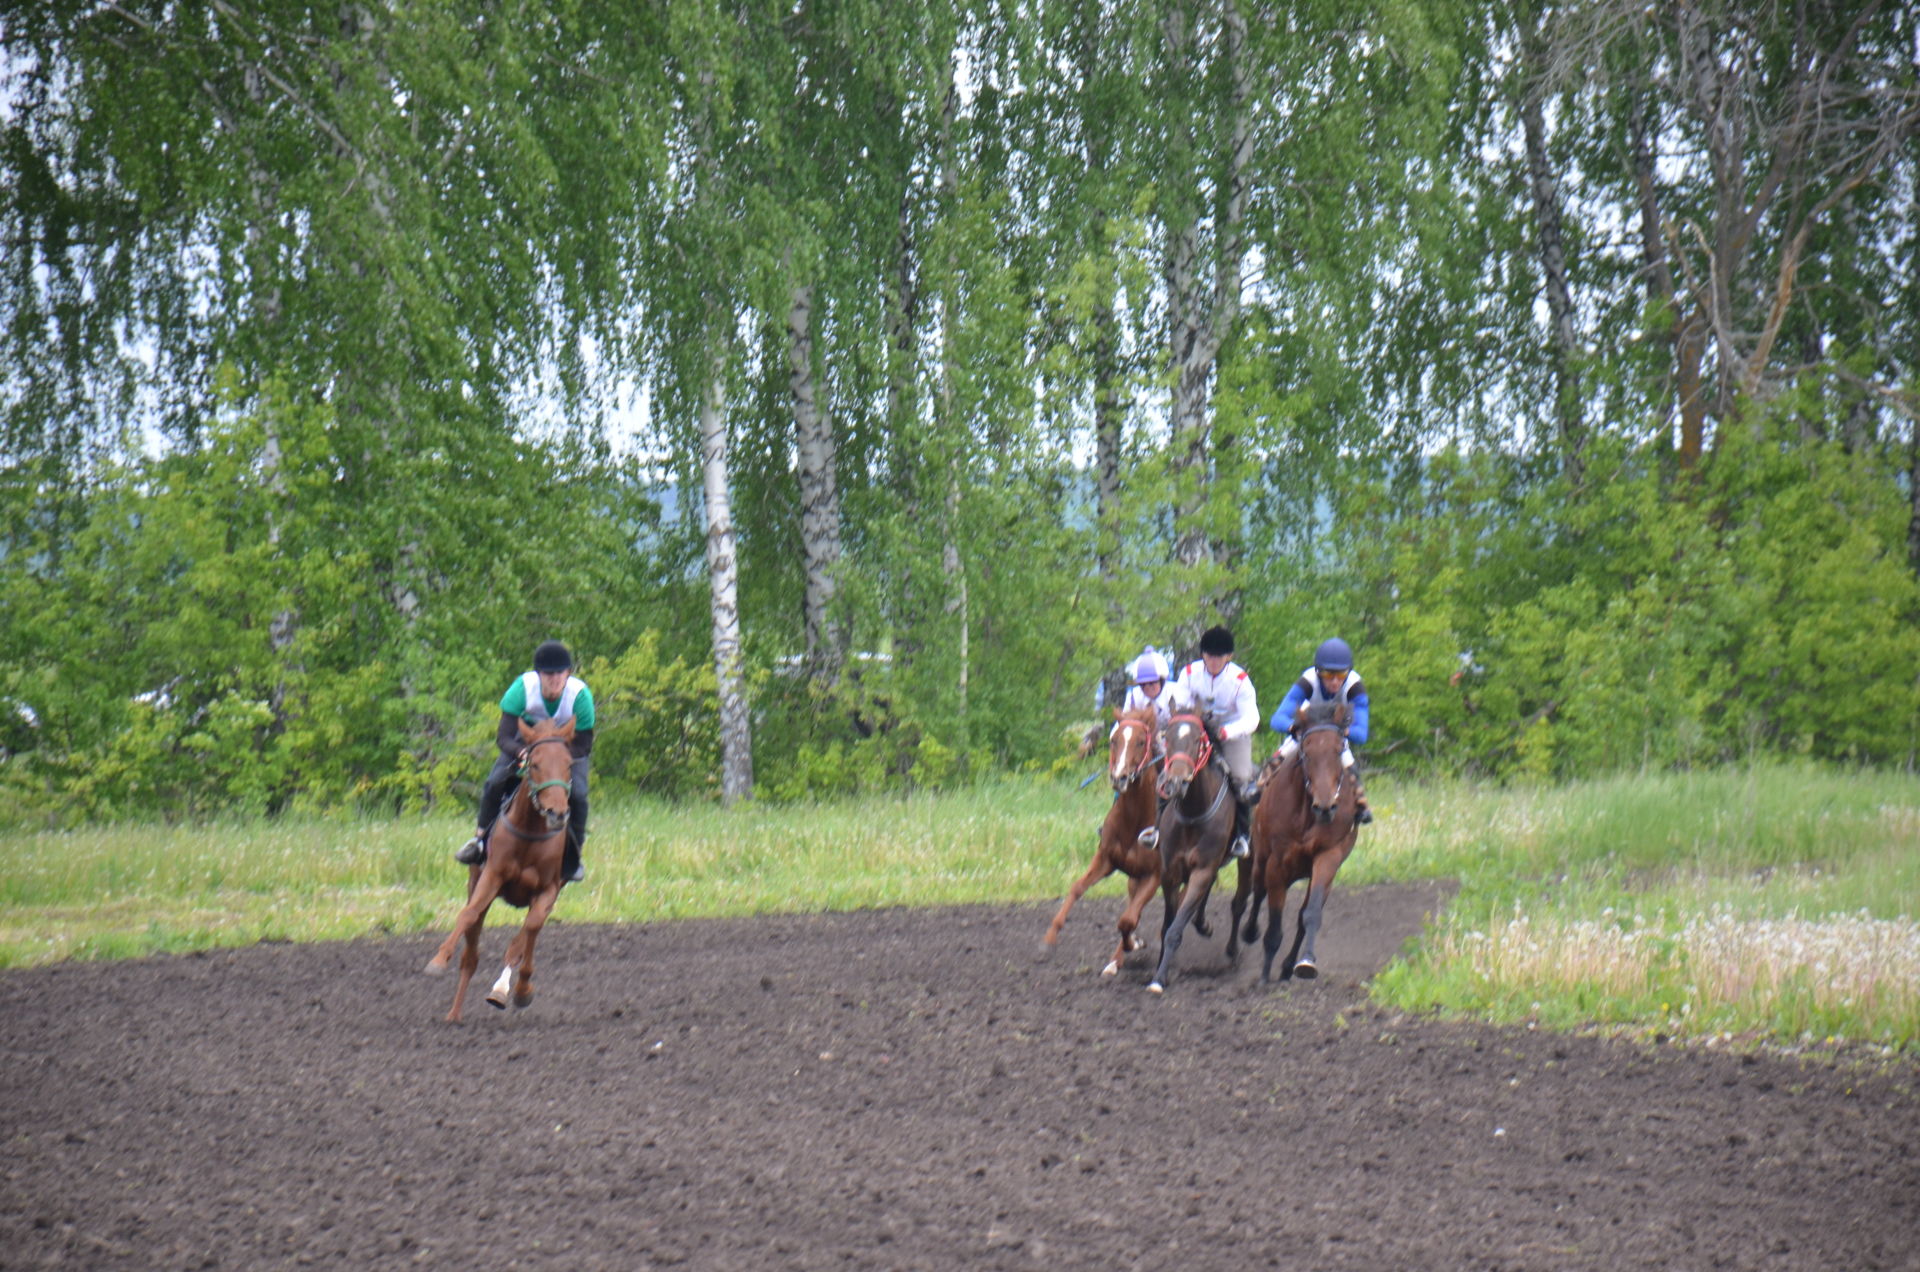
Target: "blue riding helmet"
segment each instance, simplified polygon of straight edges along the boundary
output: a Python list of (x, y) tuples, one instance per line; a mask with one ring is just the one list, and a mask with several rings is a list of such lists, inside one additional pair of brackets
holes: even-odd
[(1315, 668), (1328, 671), (1351, 671), (1354, 665), (1354, 659), (1351, 649), (1345, 641), (1337, 637), (1328, 639), (1319, 646), (1314, 658)]

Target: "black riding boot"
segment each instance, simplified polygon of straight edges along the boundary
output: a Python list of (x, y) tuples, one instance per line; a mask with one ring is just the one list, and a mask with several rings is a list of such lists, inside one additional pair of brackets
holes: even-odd
[(1236, 798), (1233, 834), (1229, 855), (1235, 858), (1246, 858), (1249, 854), (1249, 844), (1248, 837), (1250, 829), (1251, 807), (1248, 801)]

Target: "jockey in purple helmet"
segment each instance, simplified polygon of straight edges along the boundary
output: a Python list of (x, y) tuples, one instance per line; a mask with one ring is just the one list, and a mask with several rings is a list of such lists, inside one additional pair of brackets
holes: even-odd
[[(1351, 747), (1367, 742), (1369, 722), (1369, 700), (1348, 644), (1337, 636), (1324, 641), (1316, 652), (1313, 665), (1303, 671), (1270, 720), (1273, 730), (1289, 735), (1274, 754), (1279, 761), (1289, 759), (1299, 750), (1299, 738), (1292, 733), (1299, 708), (1304, 704), (1344, 702), (1351, 708), (1351, 721), (1343, 737), (1342, 765), (1352, 771), (1356, 762)], [(1357, 802), (1356, 822), (1364, 824), (1372, 821), (1372, 814), (1356, 771), (1354, 777)]]

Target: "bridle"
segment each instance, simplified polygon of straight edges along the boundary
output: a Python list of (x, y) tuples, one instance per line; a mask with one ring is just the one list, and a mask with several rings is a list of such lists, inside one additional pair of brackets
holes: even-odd
[[(1308, 808), (1312, 808), (1311, 793), (1311, 782), (1304, 745), (1305, 738), (1314, 733), (1330, 731), (1341, 732), (1341, 726), (1333, 723), (1323, 722), (1308, 726), (1299, 735), (1302, 746), (1298, 756), (1299, 765), (1302, 776), (1303, 788), (1307, 795)], [(1345, 765), (1339, 764), (1336, 756), (1338, 772), (1334, 794), (1330, 808), (1337, 807), (1343, 790), (1346, 771)]]
[[(559, 736), (550, 736), (535, 740), (522, 750), (517, 775), (521, 777), (530, 807), (537, 807), (533, 801), (542, 790), (557, 786), (570, 786), (570, 779), (552, 779), (524, 786), (530, 753), (539, 746), (554, 743), (565, 744), (569, 739)], [(521, 840), (538, 841), (549, 839), (564, 832), (570, 823), (571, 810), (570, 806), (559, 826), (543, 833), (533, 834), (521, 830), (504, 814), (495, 818), (495, 827), (503, 827)]]
[(1165, 762), (1169, 777), (1174, 760), (1184, 760), (1189, 764), (1191, 771), (1187, 780), (1192, 781), (1206, 768), (1212, 757), (1213, 750), (1211, 737), (1202, 718), (1195, 713), (1182, 713), (1168, 717), (1169, 731), (1176, 722), (1191, 722), (1200, 732), (1202, 739), (1202, 748), (1197, 759), (1183, 751), (1174, 751), (1170, 744)]
[[(1151, 732), (1143, 721), (1136, 719), (1123, 719), (1116, 727), (1116, 736), (1128, 736), (1133, 729), (1137, 728), (1148, 734), (1148, 742), (1141, 761), (1126, 774), (1120, 789), (1132, 786), (1143, 771), (1155, 762), (1151, 740)], [(1129, 741), (1122, 745), (1130, 745)]]

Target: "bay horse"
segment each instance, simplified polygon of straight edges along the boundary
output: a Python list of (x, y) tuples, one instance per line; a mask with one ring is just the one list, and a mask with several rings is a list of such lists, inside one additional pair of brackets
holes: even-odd
[[(1235, 813), (1232, 785), (1223, 760), (1216, 755), (1218, 741), (1199, 713), (1188, 711), (1170, 715), (1166, 730), (1166, 754), (1158, 791), (1169, 800), (1158, 821), (1161, 887), (1164, 901), (1160, 959), (1148, 991), (1161, 994), (1171, 979), (1171, 968), (1186, 927), (1204, 908), (1205, 902), (1229, 849)], [(1234, 910), (1238, 914), (1251, 883), (1246, 859), (1240, 860)], [(1229, 929), (1226, 953), (1230, 962), (1238, 958), (1238, 923)]]
[[(1294, 881), (1308, 880), (1292, 946), (1281, 965), (1280, 980), (1316, 978), (1318, 970), (1314, 946), (1333, 879), (1357, 842), (1357, 784), (1348, 782), (1342, 762), (1345, 734), (1353, 713), (1347, 703), (1302, 704), (1294, 724), (1301, 743), (1296, 756), (1284, 761), (1269, 760), (1259, 777), (1260, 791), (1252, 828), (1253, 874), (1267, 898), (1269, 925), (1264, 940), (1263, 982), (1270, 981), (1274, 958), (1282, 942), (1282, 921), (1287, 894)], [(1250, 945), (1258, 933), (1259, 911), (1257, 903), (1248, 915), (1242, 938)], [(1238, 922), (1242, 901), (1236, 896), (1233, 915)]]
[(1138, 834), (1155, 823), (1157, 801), (1151, 772), (1159, 723), (1156, 708), (1150, 703), (1132, 710), (1114, 709), (1115, 727), (1109, 739), (1108, 779), (1116, 795), (1102, 823), (1094, 856), (1084, 875), (1074, 882), (1045, 934), (1043, 949), (1052, 950), (1073, 905), (1093, 886), (1117, 870), (1128, 877), (1128, 899), (1118, 921), (1119, 943), (1102, 975), (1115, 975), (1128, 954), (1144, 944), (1135, 934), (1142, 913), (1160, 878), (1160, 857), (1157, 847), (1140, 844)]
[(460, 939), (465, 938), (456, 990), (447, 1022), (459, 1023), (465, 994), (478, 963), (478, 942), (485, 915), (496, 897), (528, 911), (522, 925), (508, 946), (504, 969), (486, 999), (495, 1008), (528, 1006), (533, 994), (533, 946), (559, 895), (569, 813), (569, 795), (575, 722), (570, 718), (563, 723), (520, 721), (521, 780), (506, 809), (493, 824), (484, 863), (470, 867), (467, 900), (452, 930), (426, 967), (428, 974), (444, 972)]

